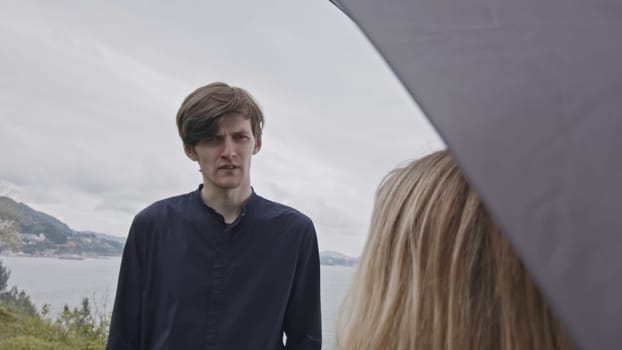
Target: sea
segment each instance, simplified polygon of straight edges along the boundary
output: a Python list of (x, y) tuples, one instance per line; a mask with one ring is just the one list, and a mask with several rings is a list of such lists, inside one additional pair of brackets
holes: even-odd
[[(43, 304), (48, 304), (52, 315), (58, 314), (66, 304), (71, 308), (79, 306), (83, 297), (87, 297), (93, 301), (91, 305), (93, 312), (97, 315), (110, 315), (113, 306), (120, 263), (120, 258), (116, 257), (106, 258), (88, 258), (81, 260), (62, 259), (51, 257), (0, 256), (0, 260), (11, 272), (8, 283), (9, 287), (16, 286), (30, 295), (32, 301), (39, 310)], [(354, 267), (338, 266), (321, 266), (321, 293), (322, 309), (323, 349), (332, 350), (334, 342), (334, 331), (336, 314), (348, 288), (354, 271)]]

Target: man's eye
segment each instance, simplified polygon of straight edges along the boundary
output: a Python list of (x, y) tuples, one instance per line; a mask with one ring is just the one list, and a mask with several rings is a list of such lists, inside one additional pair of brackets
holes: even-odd
[(210, 138), (206, 138), (201, 141), (203, 143), (208, 144), (212, 144), (217, 142), (218, 140), (218, 138), (214, 137), (208, 137)]

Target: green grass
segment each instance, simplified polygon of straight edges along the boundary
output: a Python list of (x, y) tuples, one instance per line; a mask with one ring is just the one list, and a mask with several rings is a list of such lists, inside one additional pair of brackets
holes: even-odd
[(25, 310), (21, 310), (17, 307), (6, 303), (0, 303), (0, 350), (99, 350), (104, 349), (109, 321), (104, 318), (98, 318), (93, 315), (87, 298), (83, 298), (82, 307), (71, 310), (66, 306), (63, 312), (54, 319), (49, 317), (49, 309), (45, 305), (40, 312), (33, 314)]

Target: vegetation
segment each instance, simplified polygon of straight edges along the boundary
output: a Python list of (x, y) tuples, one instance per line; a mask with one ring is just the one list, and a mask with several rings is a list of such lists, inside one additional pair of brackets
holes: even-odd
[(15, 251), (19, 249), (20, 245), (20, 237), (17, 231), (15, 221), (0, 221), (0, 253), (4, 250), (10, 250)]
[(104, 350), (109, 322), (108, 316), (97, 315), (93, 312), (88, 298), (83, 298), (81, 307), (72, 309), (65, 305), (63, 312), (54, 318), (50, 315), (49, 306), (45, 304), (38, 313), (24, 291), (19, 292), (15, 286), (9, 292), (5, 291), (10, 273), (0, 262), (0, 313), (0, 350)]
[(0, 292), (4, 291), (8, 285), (8, 280), (10, 276), (10, 271), (4, 267), (1, 261), (0, 262)]

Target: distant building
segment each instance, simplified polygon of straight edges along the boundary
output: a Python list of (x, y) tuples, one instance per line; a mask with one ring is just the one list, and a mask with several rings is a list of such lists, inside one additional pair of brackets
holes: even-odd
[(46, 240), (46, 237), (44, 233), (37, 233), (39, 234), (33, 233), (19, 233), (20, 237), (23, 242), (32, 241), (41, 242)]
[(10, 220), (0, 219), (0, 229), (3, 228), (13, 225), (15, 222), (12, 220)]

